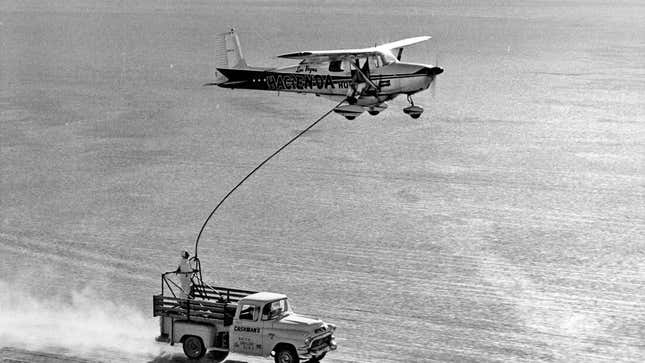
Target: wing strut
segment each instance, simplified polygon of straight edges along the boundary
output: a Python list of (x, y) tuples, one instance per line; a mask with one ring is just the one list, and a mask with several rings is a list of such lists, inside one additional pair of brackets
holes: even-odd
[(195, 242), (195, 250), (193, 259), (195, 260), (196, 269), (201, 281), (201, 272), (200, 263), (198, 257), (198, 245), (202, 234), (207, 224), (215, 213), (228, 197), (250, 177), (270, 160), (293, 142), (304, 134), (333, 112), (334, 109), (346, 101), (344, 98), (341, 102), (324, 114), (302, 131), (269, 156), (257, 166), (248, 174), (224, 196), (214, 208), (206, 219), (201, 228)]
[(347, 102), (351, 105), (356, 104), (359, 98), (367, 91), (379, 91), (380, 87), (373, 82), (370, 77), (369, 61), (367, 58), (362, 69), (358, 59), (355, 59), (355, 63), (350, 62), (352, 77), (351, 93), (348, 93)]

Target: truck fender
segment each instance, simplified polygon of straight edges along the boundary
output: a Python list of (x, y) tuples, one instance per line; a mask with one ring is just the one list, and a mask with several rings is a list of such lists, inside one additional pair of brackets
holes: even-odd
[(173, 329), (173, 341), (182, 343), (187, 336), (196, 336), (201, 338), (206, 348), (212, 347), (214, 345), (217, 329), (214, 325), (183, 321), (175, 321)]

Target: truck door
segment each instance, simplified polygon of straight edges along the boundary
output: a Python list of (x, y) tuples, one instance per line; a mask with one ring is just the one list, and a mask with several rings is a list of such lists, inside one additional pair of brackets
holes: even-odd
[(233, 328), (230, 334), (230, 343), (231, 351), (251, 355), (262, 355), (262, 348), (263, 324), (260, 320), (260, 306), (249, 302), (246, 302), (239, 306), (238, 314), (233, 321)]

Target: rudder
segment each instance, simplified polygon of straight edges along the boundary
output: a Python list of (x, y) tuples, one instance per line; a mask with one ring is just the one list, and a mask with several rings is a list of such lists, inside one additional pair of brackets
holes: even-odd
[(215, 50), (216, 58), (216, 68), (234, 68), (239, 69), (248, 68), (243, 56), (238, 36), (234, 28), (229, 31), (224, 33), (218, 34)]

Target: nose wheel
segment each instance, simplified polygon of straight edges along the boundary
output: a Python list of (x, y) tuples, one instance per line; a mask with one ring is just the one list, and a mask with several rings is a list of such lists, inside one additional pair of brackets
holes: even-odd
[(421, 106), (418, 106), (414, 104), (413, 100), (411, 95), (408, 95), (407, 98), (408, 101), (411, 105), (403, 109), (403, 112), (409, 115), (414, 119), (418, 119), (420, 117), (424, 110)]

